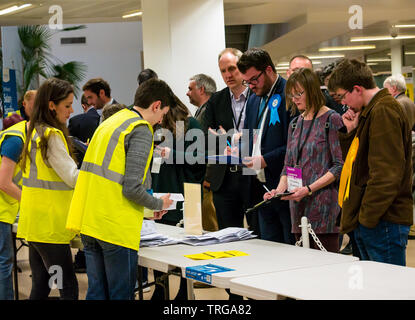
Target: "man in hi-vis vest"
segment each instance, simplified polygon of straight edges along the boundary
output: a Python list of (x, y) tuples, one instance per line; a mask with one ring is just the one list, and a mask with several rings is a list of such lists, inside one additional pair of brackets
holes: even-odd
[(97, 128), (88, 147), (75, 188), (66, 226), (68, 229), (80, 232), (85, 251), (88, 282), (87, 300), (121, 299), (125, 300), (134, 299), (134, 289), (137, 277), (138, 252), (140, 240), (140, 235), (145, 207), (154, 211), (154, 219), (160, 219), (172, 202), (169, 198), (169, 194), (159, 199), (153, 197), (148, 191), (151, 187), (151, 176), (149, 168), (153, 152), (153, 125), (160, 123), (169, 109), (175, 107), (174, 94), (163, 80), (151, 79), (142, 84), (136, 91), (133, 108), (121, 110), (106, 120)]

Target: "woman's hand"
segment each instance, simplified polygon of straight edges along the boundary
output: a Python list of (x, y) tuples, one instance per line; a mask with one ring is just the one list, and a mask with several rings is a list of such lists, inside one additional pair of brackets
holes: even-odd
[(274, 197), (275, 195), (276, 193), (277, 195), (277, 189), (273, 189), (263, 195), (263, 199), (266, 200), (268, 200)]
[(305, 187), (296, 188), (292, 190), (293, 194), (288, 196), (282, 197), (281, 200), (292, 200), (297, 202), (301, 201), (304, 197), (308, 195), (309, 191), (307, 187), (303, 186)]

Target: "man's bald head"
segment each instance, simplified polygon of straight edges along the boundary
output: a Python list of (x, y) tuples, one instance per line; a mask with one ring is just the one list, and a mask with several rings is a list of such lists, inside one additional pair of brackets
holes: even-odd
[(290, 61), (289, 68), (287, 71), (287, 77), (288, 77), (295, 71), (301, 68), (305, 68), (313, 70), (313, 67), (311, 59), (304, 55), (299, 55), (292, 57)]

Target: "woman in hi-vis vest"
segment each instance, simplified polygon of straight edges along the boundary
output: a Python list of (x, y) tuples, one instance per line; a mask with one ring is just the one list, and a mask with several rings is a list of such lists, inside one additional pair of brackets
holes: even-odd
[(4, 130), (0, 134), (0, 154), (1, 158), (0, 163), (0, 300), (13, 300), (13, 283), (12, 278), (13, 260), (12, 225), (15, 221), (19, 208), (19, 203), (21, 196), (21, 170), (18, 164), (26, 135), (26, 121), (16, 114), (8, 118), (11, 126), (7, 126), (7, 122), (4, 123)]
[(48, 298), (51, 288), (58, 288), (62, 299), (78, 299), (78, 285), (72, 262), (72, 257), (69, 242), (76, 235), (65, 228), (66, 220), (74, 188), (79, 172), (76, 164), (72, 157), (71, 145), (66, 124), (72, 111), (73, 87), (66, 81), (52, 78), (45, 81), (38, 90), (22, 156), (23, 184), (17, 237), (25, 239), (29, 244), (29, 261), (32, 273), (32, 286), (30, 298), (35, 300)]

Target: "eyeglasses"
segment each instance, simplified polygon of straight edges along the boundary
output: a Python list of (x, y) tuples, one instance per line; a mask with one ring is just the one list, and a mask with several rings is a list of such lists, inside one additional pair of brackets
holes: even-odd
[(287, 97), (289, 99), (293, 99), (293, 98), (297, 99), (301, 98), (301, 97), (304, 93), (306, 91), (301, 91), (303, 92), (299, 92), (292, 95), (291, 94), (287, 94), (286, 98)]
[(248, 80), (244, 80), (243, 79), (242, 84), (245, 86), (252, 85), (250, 84), (254, 85), (258, 84), (259, 81), (258, 80), (264, 72), (263, 70), (259, 75), (247, 81)]
[(352, 93), (350, 91), (346, 91), (343, 95), (336, 94), (337, 99), (341, 101), (342, 100), (344, 99), (347, 94), (348, 93)]

